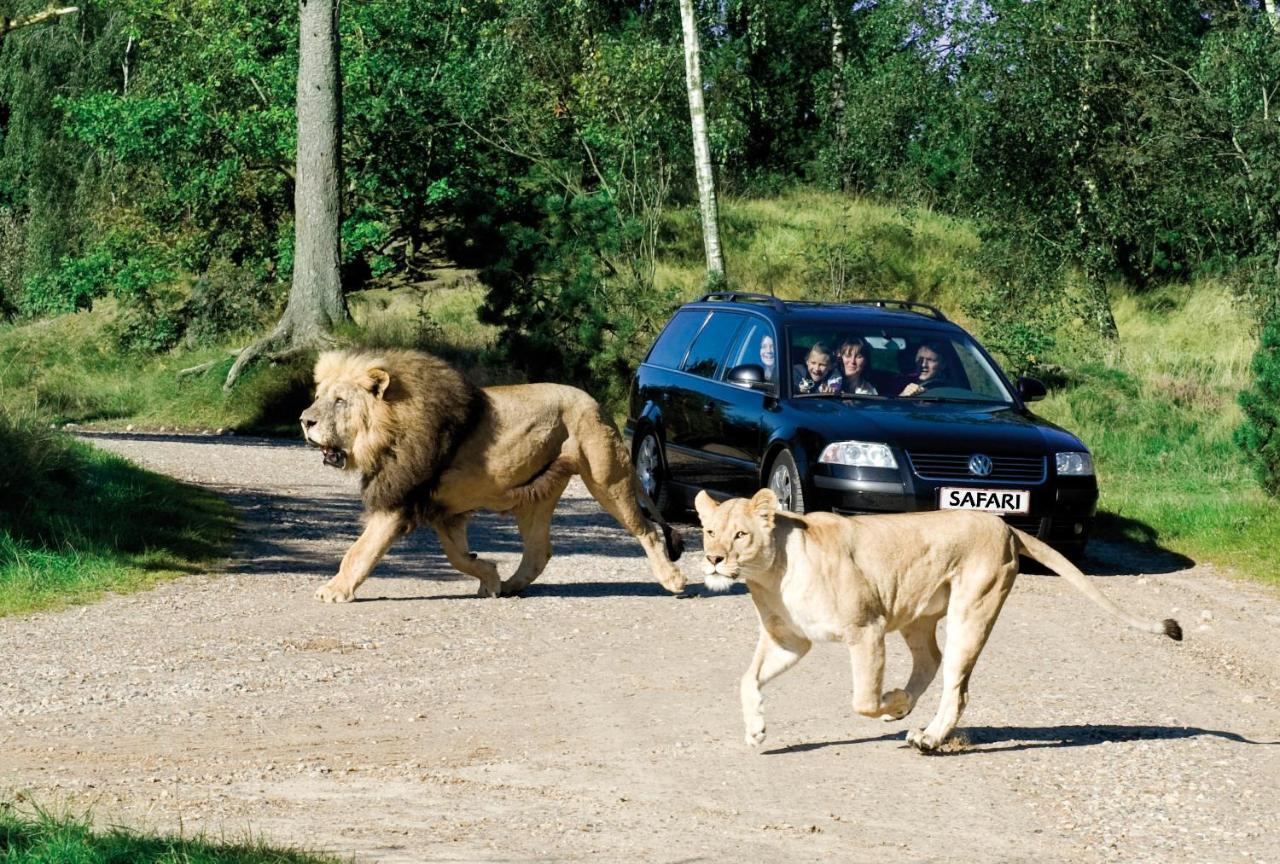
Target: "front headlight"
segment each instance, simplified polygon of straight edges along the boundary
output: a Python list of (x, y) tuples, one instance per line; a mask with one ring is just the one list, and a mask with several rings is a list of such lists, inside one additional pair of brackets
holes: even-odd
[(1056, 471), (1059, 476), (1092, 476), (1094, 472), (1091, 454), (1087, 452), (1058, 452), (1056, 456)]
[(834, 442), (825, 448), (819, 458), (818, 462), (856, 467), (864, 467), (896, 469), (898, 465), (890, 448), (882, 443), (855, 441)]

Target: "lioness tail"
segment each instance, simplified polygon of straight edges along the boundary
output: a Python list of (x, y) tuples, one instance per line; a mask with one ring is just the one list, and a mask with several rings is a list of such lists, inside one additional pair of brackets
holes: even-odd
[(1044, 542), (1010, 525), (1010, 530), (1016, 539), (1019, 552), (1047, 567), (1065, 580), (1100, 607), (1122, 621), (1137, 629), (1154, 634), (1163, 634), (1176, 641), (1182, 641), (1182, 630), (1177, 621), (1171, 618), (1160, 621), (1144, 620), (1126, 612), (1101, 593), (1088, 577), (1084, 574), (1063, 555)]

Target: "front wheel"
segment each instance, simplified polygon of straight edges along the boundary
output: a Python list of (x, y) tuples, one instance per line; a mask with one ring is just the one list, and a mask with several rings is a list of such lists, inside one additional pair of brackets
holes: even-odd
[(767, 485), (777, 496), (781, 508), (799, 514), (806, 513), (803, 489), (800, 476), (794, 460), (789, 451), (783, 450), (775, 458), (770, 469)]
[(666, 477), (661, 443), (654, 432), (646, 432), (635, 451), (634, 465), (637, 483), (648, 496), (662, 516), (671, 516), (675, 510)]

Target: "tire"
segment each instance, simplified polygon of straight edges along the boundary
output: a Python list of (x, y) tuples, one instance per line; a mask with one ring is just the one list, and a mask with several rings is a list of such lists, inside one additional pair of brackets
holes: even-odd
[(652, 430), (644, 434), (636, 447), (633, 462), (637, 483), (647, 494), (661, 515), (668, 518), (678, 514), (680, 508), (675, 506), (665, 471), (665, 460), (661, 442)]
[(771, 464), (766, 485), (777, 495), (781, 508), (801, 515), (806, 512), (803, 485), (793, 457), (788, 450), (781, 450)]

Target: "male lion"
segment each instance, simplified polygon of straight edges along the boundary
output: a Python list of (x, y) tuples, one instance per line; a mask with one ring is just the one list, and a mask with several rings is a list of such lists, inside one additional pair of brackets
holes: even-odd
[[(853, 708), (862, 715), (899, 719), (908, 714), (942, 665), (943, 681), (939, 710), (927, 728), (911, 730), (906, 741), (923, 752), (937, 749), (953, 731), (967, 702), (969, 677), (1018, 572), (1020, 553), (1052, 569), (1103, 609), (1135, 628), (1181, 640), (1182, 633), (1177, 621), (1148, 622), (1128, 614), (1104, 597), (1074, 565), (1046, 544), (990, 514), (959, 510), (847, 518), (822, 512), (803, 516), (781, 511), (775, 493), (764, 488), (749, 499), (733, 499), (718, 506), (704, 490), (694, 500), (704, 531), (706, 586), (725, 591), (735, 579), (745, 578), (760, 619), (759, 642), (740, 689), (747, 744), (757, 747), (766, 737), (761, 686), (797, 663), (816, 640), (844, 642), (849, 648), (853, 670)], [(906, 688), (881, 693), (885, 632), (900, 630), (912, 654), (913, 668)], [(936, 645), (936, 625), (945, 614), (947, 624), (945, 654)]]
[[(324, 451), (324, 464), (361, 472), (366, 529), (344, 556), (337, 575), (315, 594), (325, 602), (348, 602), (395, 539), (423, 523), (434, 527), (450, 565), (480, 580), (479, 596), (517, 594), (536, 579), (551, 557), (550, 529), (552, 513), (570, 478), (577, 473), (598, 502), (641, 542), (657, 580), (671, 592), (682, 591), (686, 580), (674, 565), (683, 547), (680, 537), (661, 517), (639, 488), (619, 435), (589, 394), (574, 388), (549, 383), (478, 389), (442, 360), (419, 351), (385, 351), (376, 353), (324, 352), (315, 366), (316, 400), (300, 417), (306, 441)], [(494, 564), (469, 552), (466, 525), (473, 512), (481, 508), (514, 514), (524, 543), (522, 559), (510, 580), (502, 581)], [(662, 530), (658, 532), (637, 504), (637, 496)]]

